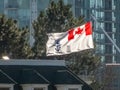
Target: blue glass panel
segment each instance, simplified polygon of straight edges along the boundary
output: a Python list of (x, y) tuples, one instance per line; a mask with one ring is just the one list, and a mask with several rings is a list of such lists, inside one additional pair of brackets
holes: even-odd
[(37, 5), (38, 15), (39, 13), (39, 12), (44, 10), (48, 7), (49, 1), (50, 0), (37, 0)]
[(4, 12), (4, 0), (0, 0), (0, 14)]
[(29, 26), (30, 22), (30, 10), (28, 9), (20, 9), (19, 12), (19, 19), (20, 27)]

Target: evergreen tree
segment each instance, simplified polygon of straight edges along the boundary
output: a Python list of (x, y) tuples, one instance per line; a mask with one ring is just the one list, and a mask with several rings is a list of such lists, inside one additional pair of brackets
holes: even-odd
[(96, 56), (93, 52), (94, 51), (88, 50), (86, 50), (81, 52), (75, 53), (74, 53), (71, 55), (70, 55), (68, 60), (66, 60), (70, 63), (68, 63), (68, 67), (73, 71), (75, 71), (73, 72), (79, 75), (83, 74), (84, 76), (84, 74), (88, 75), (92, 74), (93, 75), (95, 70), (96, 70), (98, 66), (100, 63), (100, 57)]
[(19, 29), (17, 26), (17, 21), (14, 20), (10, 18), (6, 18), (4, 15), (0, 15), (0, 57), (2, 58), (3, 55), (7, 54), (10, 58), (15, 59), (30, 58), (32, 55), (32, 51), (28, 43), (27, 42), (27, 36), (28, 32), (27, 28), (25, 28)]

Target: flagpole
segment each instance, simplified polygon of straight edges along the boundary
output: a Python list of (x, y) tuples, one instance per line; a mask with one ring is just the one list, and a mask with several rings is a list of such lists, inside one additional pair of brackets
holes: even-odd
[[(120, 49), (112, 39), (102, 27), (100, 25), (100, 27), (104, 34), (105, 34), (115, 47), (120, 54)], [(97, 19), (91, 14), (91, 16), (93, 19), (93, 21), (94, 19), (97, 24)]]

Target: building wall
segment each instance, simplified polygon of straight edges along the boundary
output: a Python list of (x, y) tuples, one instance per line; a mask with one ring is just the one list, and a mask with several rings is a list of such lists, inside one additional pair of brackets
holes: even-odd
[(36, 84), (23, 84), (22, 86), (23, 90), (35, 90), (36, 87), (36, 90), (38, 89), (39, 90), (48, 90), (48, 85)]
[(93, 23), (93, 28), (94, 34), (93, 32), (94, 39), (96, 46), (96, 54), (100, 56), (101, 56), (101, 61), (103, 61), (103, 63), (117, 63), (119, 64), (112, 65), (108, 65), (104, 68), (105, 67), (101, 67), (99, 71), (98, 69), (99, 75), (98, 74), (97, 79), (101, 84), (105, 83), (105, 87), (102, 89), (100, 90), (120, 90), (120, 73), (120, 64), (119, 66), (120, 60), (120, 53), (111, 42), (105, 34), (104, 34), (102, 29), (104, 29), (116, 45), (120, 48), (120, 21), (120, 0), (89, 0), (90, 2), (90, 11), (92, 15), (96, 18), (96, 22), (93, 17), (91, 19)]
[[(120, 19), (120, 1), (119, 0), (115, 0), (115, 3), (114, 1), (116, 10), (115, 13), (116, 21), (114, 22), (116, 22), (115, 26), (116, 34), (115, 33), (116, 40), (115, 40), (117, 44), (119, 47), (120, 49), (120, 40), (119, 42), (120, 38), (120, 21), (119, 23)], [(118, 52), (116, 49), (116, 62), (119, 62), (120, 64), (120, 54), (119, 56), (120, 52)]]
[(13, 90), (14, 84), (0, 84), (0, 88), (9, 88), (9, 90)]
[(114, 63), (110, 64), (112, 63), (108, 63), (107, 65), (106, 63), (105, 70), (106, 71), (105, 75), (106, 79), (105, 77), (106, 82), (105, 85), (104, 90), (120, 90), (120, 72), (119, 74), (120, 70), (119, 67), (120, 69), (120, 63), (116, 63), (118, 64)]
[(56, 85), (57, 90), (82, 90), (82, 85), (66, 85), (62, 84), (64, 85)]
[[(117, 32), (118, 28), (117, 27), (117, 22), (116, 18), (118, 17), (118, 15), (116, 16), (117, 10), (115, 1), (117, 0), (107, 0), (109, 1), (103, 0), (90, 0), (90, 4), (91, 14), (97, 19), (95, 20), (92, 18), (91, 18), (93, 22), (94, 34), (94, 40), (96, 43), (96, 55), (97, 53), (100, 57), (101, 56), (102, 61), (107, 62), (105, 63), (119, 62), (118, 59), (118, 57), (116, 53), (116, 49), (115, 47), (105, 34), (104, 34), (102, 29), (104, 29), (114, 42), (115, 44), (119, 46), (119, 43), (116, 42), (119, 40), (116, 35), (120, 35)], [(116, 3), (120, 3), (120, 1), (118, 2)]]

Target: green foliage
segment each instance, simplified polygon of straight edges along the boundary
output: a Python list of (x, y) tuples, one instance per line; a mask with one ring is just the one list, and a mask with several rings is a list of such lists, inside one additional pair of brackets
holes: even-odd
[(37, 58), (41, 56), (45, 56), (45, 51), (46, 47), (45, 46), (47, 39), (47, 35), (46, 28), (47, 18), (45, 17), (45, 13), (43, 12), (41, 12), (38, 18), (38, 21), (36, 22), (34, 22), (33, 26), (35, 31), (34, 32), (34, 37), (35, 41), (34, 45), (33, 50), (35, 54), (34, 58), (35, 57), (37, 57)]
[(27, 35), (28, 31), (27, 28), (25, 28), (19, 29), (17, 26), (17, 21), (14, 20), (10, 18), (6, 18), (4, 15), (0, 15), (0, 57), (2, 57), (2, 55), (6, 54), (11, 58), (15, 59), (30, 58), (32, 54), (32, 52), (29, 45), (28, 46), (27, 39)]
[(75, 53), (74, 53), (71, 55), (70, 55), (68, 60), (66, 61), (70, 62), (68, 65), (69, 68), (73, 71), (75, 71), (73, 72), (79, 75), (82, 74), (90, 75), (88, 74), (93, 74), (94, 72), (92, 71), (96, 70), (96, 69), (98, 66), (100, 62), (100, 58), (94, 54), (92, 50), (86, 50), (81, 52)]
[(113, 80), (117, 78), (116, 77), (117, 72), (115, 71), (114, 70), (112, 65), (106, 65), (105, 63), (101, 63), (98, 68), (97, 68), (95, 73), (96, 77), (95, 78), (97, 79), (93, 79), (93, 83), (91, 83), (91, 87), (95, 90), (110, 90), (113, 88), (111, 87), (107, 87), (111, 85), (111, 82), (115, 81)]
[(102, 86), (98, 83), (100, 82), (93, 82), (91, 85), (91, 86), (93, 89), (94, 90), (103, 90)]

